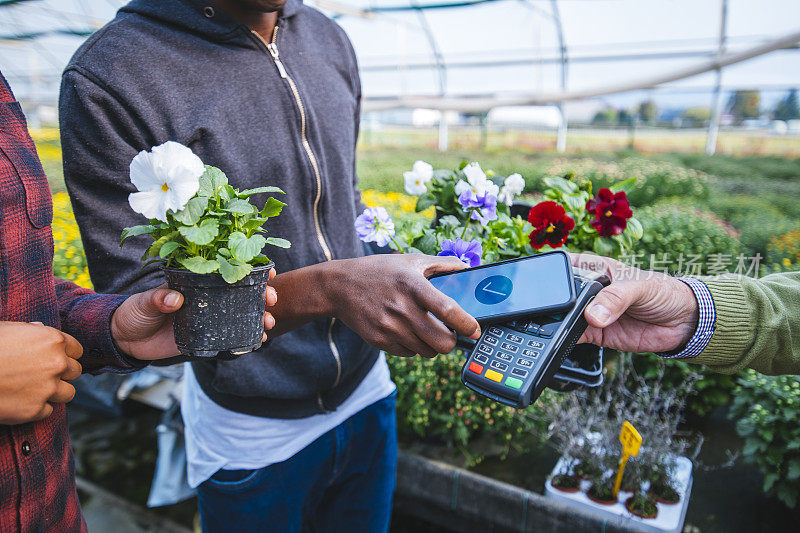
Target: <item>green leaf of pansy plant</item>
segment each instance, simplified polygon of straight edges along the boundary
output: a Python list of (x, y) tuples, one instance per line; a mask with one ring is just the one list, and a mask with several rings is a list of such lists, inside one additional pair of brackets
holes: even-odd
[(199, 177), (200, 188), (199, 186), (198, 196), (215, 196), (218, 190), (228, 183), (227, 175), (218, 168), (209, 165), (205, 165), (205, 172)]
[(629, 235), (632, 239), (637, 240), (641, 239), (643, 235), (643, 228), (640, 221), (635, 218), (631, 218), (627, 220), (627, 225), (624, 231), (625, 234)]
[(147, 234), (153, 233), (159, 229), (156, 225), (138, 225), (137, 226), (129, 227), (124, 229), (121, 235), (120, 247), (125, 240), (131, 237)]
[(587, 198), (582, 194), (577, 194), (573, 195), (572, 194), (568, 195), (564, 195), (563, 199), (570, 211), (575, 211), (580, 212), (584, 210), (587, 202)]
[(219, 232), (219, 221), (215, 218), (209, 218), (202, 221), (199, 225), (189, 226), (184, 226), (179, 229), (180, 234), (186, 238), (190, 242), (197, 245), (206, 245), (213, 241), (217, 236)]
[(260, 213), (262, 218), (266, 218), (278, 216), (282, 210), (287, 204), (284, 203), (272, 197), (269, 197)]
[(248, 262), (258, 255), (266, 244), (267, 240), (262, 236), (258, 234), (252, 236), (248, 238), (244, 233), (238, 231), (231, 233), (228, 239), (229, 249), (235, 259), (244, 262)]
[(267, 264), (271, 262), (271, 260), (266, 256), (262, 255), (258, 255), (251, 260), (251, 263), (255, 265)]
[(287, 249), (291, 247), (290, 241), (281, 238), (273, 237), (266, 238), (266, 243), (274, 246), (282, 248)]
[(228, 283), (234, 283), (242, 279), (252, 271), (252, 265), (242, 263), (233, 259), (228, 260), (217, 254), (216, 259), (219, 264), (219, 271), (223, 278)]
[(219, 266), (220, 266), (218, 262), (214, 260), (209, 260), (199, 256), (195, 256), (193, 257), (186, 258), (179, 260), (180, 264), (192, 272), (199, 274), (205, 274), (212, 273), (218, 270)]
[(247, 198), (252, 195), (256, 194), (267, 193), (274, 193), (285, 194), (283, 190), (277, 187), (271, 186), (264, 186), (266, 187), (261, 187), (250, 189), (245, 190), (238, 193), (237, 196), (240, 198)]
[(560, 177), (548, 177), (543, 179), (543, 181), (547, 186), (558, 190), (566, 194), (570, 194), (578, 192), (579, 188), (574, 182), (565, 179)]
[(162, 246), (168, 242), (172, 241), (178, 234), (178, 232), (172, 232), (168, 234), (163, 236), (154, 242), (143, 256), (142, 259), (146, 258), (148, 256), (155, 257), (159, 256), (160, 251)]
[(436, 205), (437, 201), (436, 197), (431, 193), (425, 193), (418, 198), (415, 208), (416, 212), (420, 212), (425, 210), (432, 206)]
[(196, 196), (188, 201), (184, 209), (174, 214), (173, 217), (179, 222), (188, 226), (191, 226), (197, 223), (203, 215), (208, 205), (209, 200), (209, 196)]
[(158, 254), (162, 259), (167, 257), (181, 246), (180, 243), (174, 241), (170, 241), (163, 244), (160, 249)]
[(613, 254), (615, 250), (615, 247), (612, 240), (600, 237), (594, 239), (593, 248), (594, 252), (602, 256), (609, 256)]
[(237, 198), (230, 201), (226, 208), (227, 211), (233, 213), (243, 215), (254, 213), (256, 210), (256, 208), (246, 200)]
[(439, 223), (441, 226), (460, 227), (461, 223), (458, 218), (452, 215), (448, 215), (439, 219)]

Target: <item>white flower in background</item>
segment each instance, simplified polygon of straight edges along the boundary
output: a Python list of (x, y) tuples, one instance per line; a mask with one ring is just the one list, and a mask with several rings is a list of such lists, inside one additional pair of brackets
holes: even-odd
[(426, 184), (433, 178), (433, 166), (423, 161), (419, 160), (414, 163), (411, 171), (404, 172), (404, 184), (406, 192), (411, 195), (419, 196), (427, 192)]
[(525, 180), (520, 174), (514, 173), (506, 178), (498, 196), (498, 201), (506, 203), (510, 207), (513, 203), (514, 197), (522, 193), (525, 187)]
[(128, 200), (132, 209), (150, 219), (156, 219), (166, 222), (167, 211), (177, 212), (183, 209), (188, 201), (196, 194), (199, 188), (199, 177), (206, 171), (202, 160), (187, 147), (174, 141), (168, 141), (152, 148), (150, 152), (143, 150), (134, 157), (130, 165), (130, 179), (138, 191), (130, 194)]
[(473, 162), (464, 167), (463, 172), (467, 178), (467, 181), (461, 180), (455, 185), (455, 193), (459, 198), (466, 191), (470, 191), (473, 198), (484, 195), (487, 192), (496, 197), (499, 193), (499, 187), (488, 178), (477, 162)]

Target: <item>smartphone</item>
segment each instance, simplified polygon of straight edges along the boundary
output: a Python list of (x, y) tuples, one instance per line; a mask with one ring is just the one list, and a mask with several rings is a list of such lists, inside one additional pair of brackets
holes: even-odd
[(560, 251), (554, 251), (431, 276), (429, 280), (434, 287), (453, 299), (468, 313), (481, 322), (497, 322), (532, 313), (569, 310), (574, 304), (577, 297), (569, 255)]

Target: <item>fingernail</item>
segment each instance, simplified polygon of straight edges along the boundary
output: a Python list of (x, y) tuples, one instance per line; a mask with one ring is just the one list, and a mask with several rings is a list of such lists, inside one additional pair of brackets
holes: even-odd
[(271, 329), (275, 324), (275, 320), (273, 316), (269, 314), (268, 314), (265, 320), (265, 326), (269, 329)]
[(588, 312), (591, 317), (599, 324), (605, 324), (611, 314), (610, 310), (604, 306), (600, 304), (595, 304), (590, 306)]
[(178, 293), (174, 292), (169, 292), (164, 298), (163, 302), (165, 306), (171, 307), (175, 307), (178, 303), (180, 297)]
[(480, 338), (481, 334), (481, 330), (480, 325), (470, 337), (471, 339), (475, 339), (476, 340)]

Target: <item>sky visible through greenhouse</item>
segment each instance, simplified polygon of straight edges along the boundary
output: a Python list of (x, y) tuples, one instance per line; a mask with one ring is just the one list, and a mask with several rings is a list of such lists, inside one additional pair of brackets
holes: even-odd
[[(365, 97), (376, 97), (553, 93), (560, 90), (560, 52), (551, 0), (497, 0), (461, 7), (418, 10), (370, 12), (373, 7), (431, 6), (433, 0), (319, 0), (319, 7), (337, 19), (351, 37), (360, 60)], [(721, 0), (558, 0), (568, 62), (568, 90), (582, 90), (667, 72), (714, 57), (718, 50)], [(5, 0), (0, 0), (0, 66), (23, 100), (55, 101), (61, 69), (84, 38), (81, 34), (100, 28), (124, 2), (120, 0)], [(800, 29), (800, 3), (795, 0), (728, 0), (727, 50), (741, 50)], [(723, 70), (724, 89), (760, 89), (765, 106), (769, 106), (791, 87), (800, 85), (800, 53), (795, 49), (778, 51)], [(709, 73), (668, 84), (656, 91), (638, 91), (602, 98), (613, 105), (628, 105), (652, 96), (663, 106), (707, 105), (715, 74)], [(443, 78), (436, 59), (447, 67)]]

